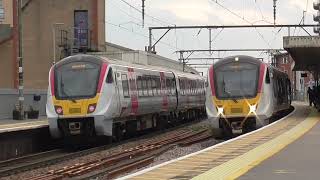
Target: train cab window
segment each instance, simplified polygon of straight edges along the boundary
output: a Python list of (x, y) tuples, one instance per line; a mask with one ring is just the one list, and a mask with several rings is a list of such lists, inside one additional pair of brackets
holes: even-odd
[(109, 68), (109, 69), (106, 79), (106, 83), (110, 84), (113, 83), (113, 73), (112, 68)]
[(138, 94), (139, 96), (143, 96), (142, 91), (143, 91), (142, 86), (142, 81), (141, 76), (138, 76), (137, 81), (137, 86)]
[(270, 75), (269, 68), (267, 68), (266, 76), (265, 81), (266, 84), (270, 84)]
[(129, 88), (127, 76), (126, 74), (122, 74), (121, 77), (122, 81), (122, 85), (123, 93), (124, 97), (129, 97)]

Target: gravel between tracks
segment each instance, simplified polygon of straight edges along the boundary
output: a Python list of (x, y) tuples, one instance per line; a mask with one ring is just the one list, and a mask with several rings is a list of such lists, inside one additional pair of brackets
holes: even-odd
[[(65, 166), (72, 165), (78, 163), (86, 162), (105, 157), (111, 153), (120, 151), (127, 148), (134, 147), (148, 140), (164, 136), (168, 133), (173, 132), (172, 131), (159, 135), (140, 139), (117, 146), (109, 149), (81, 157), (75, 159), (69, 160), (45, 167), (26, 172), (21, 173), (1, 178), (5, 180), (13, 180), (24, 179), (24, 177), (31, 177), (39, 174), (48, 172), (48, 170), (58, 169)], [(154, 163), (153, 163), (147, 167), (156, 165), (166, 161), (180, 157), (185, 155), (205, 148), (220, 142), (220, 141), (211, 138), (211, 139), (185, 147), (177, 147), (177, 146), (170, 150), (162, 154), (155, 159)], [(195, 129), (208, 127), (208, 121), (200, 121), (202, 122), (195, 123), (188, 126), (177, 129), (177, 130), (182, 129)], [(102, 177), (98, 179), (106, 179)]]
[[(213, 138), (209, 138), (211, 139), (205, 140), (205, 141), (190, 145), (191, 146), (182, 147), (176, 146), (172, 149), (160, 155), (159, 157), (155, 158), (154, 162), (148, 166), (144, 167), (145, 168), (138, 169), (134, 171), (130, 172), (130, 174), (159, 164), (187, 155), (201, 150), (214, 145), (218, 143), (222, 142), (222, 140), (217, 140)], [(98, 179), (107, 179), (107, 177), (102, 177)], [(124, 174), (123, 176), (128, 175), (129, 174)], [(118, 176), (121, 177), (123, 177), (122, 176)]]

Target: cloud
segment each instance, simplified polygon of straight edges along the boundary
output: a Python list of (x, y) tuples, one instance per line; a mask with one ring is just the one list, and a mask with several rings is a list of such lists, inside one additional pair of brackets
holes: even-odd
[[(261, 13), (254, 5), (245, 7), (245, 8), (238, 4), (237, 5), (233, 4), (232, 6), (226, 5), (225, 6), (240, 17), (238, 17), (227, 10), (219, 6), (210, 0), (204, 1), (206, 0), (173, 0), (167, 1), (164, 3), (154, 3), (153, 5), (156, 9), (167, 12), (174, 15), (178, 20), (182, 20), (191, 24), (227, 24), (248, 24), (247, 20), (248, 21), (255, 24), (270, 22), (273, 22), (273, 12), (264, 12), (264, 19), (262, 19)], [(281, 18), (277, 20), (277, 23), (284, 23), (288, 20)]]
[(303, 11), (307, 10), (308, 13), (313, 13), (316, 11), (313, 8), (313, 2), (312, 0), (306, 1), (308, 0), (288, 0), (289, 4), (289, 6), (291, 6), (293, 8), (297, 8), (301, 10), (305, 10)]

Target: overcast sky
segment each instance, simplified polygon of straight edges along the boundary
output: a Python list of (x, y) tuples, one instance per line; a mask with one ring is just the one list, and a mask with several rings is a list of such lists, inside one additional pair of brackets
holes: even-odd
[[(142, 27), (142, 14), (137, 10), (141, 10), (141, 0), (106, 0), (106, 39), (107, 41), (134, 49), (143, 50), (148, 44), (148, 26), (155, 26), (182, 25), (236, 25), (253, 23), (256, 24), (264, 24), (273, 23), (273, 0), (145, 0), (146, 10), (145, 28)], [(282, 37), (288, 34), (287, 28), (270, 28), (266, 29), (218, 29), (212, 30), (213, 45), (213, 49), (248, 48), (282, 48)], [(173, 52), (177, 50), (190, 49), (209, 49), (209, 43), (208, 37), (209, 33), (207, 29), (181, 30), (171, 30), (156, 48), (158, 54), (167, 57), (177, 60), (179, 55)], [(277, 7), (276, 24), (298, 24), (301, 20), (304, 11), (306, 11), (305, 24), (314, 23), (312, 15), (316, 13), (312, 6), (313, 0), (277, 0)], [(267, 59), (269, 56), (261, 52), (253, 52), (249, 53), (241, 52), (222, 52), (210, 54), (208, 53), (195, 53), (191, 57), (223, 57), (236, 54), (244, 54)], [(303, 30), (291, 28), (291, 35), (307, 35)], [(155, 39), (160, 37), (165, 30), (157, 30), (153, 32)], [(313, 30), (309, 28), (308, 31), (313, 34)], [(128, 4), (133, 6), (132, 8)]]

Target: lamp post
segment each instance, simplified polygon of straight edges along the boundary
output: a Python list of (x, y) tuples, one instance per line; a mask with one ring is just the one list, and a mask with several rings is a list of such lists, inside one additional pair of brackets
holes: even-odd
[(53, 25), (52, 23), (52, 28), (53, 42), (53, 64), (57, 63), (56, 62), (56, 41), (55, 43), (56, 39), (55, 35), (56, 37), (55, 32), (55, 27), (58, 26), (64, 25), (64, 23), (54, 23)]

